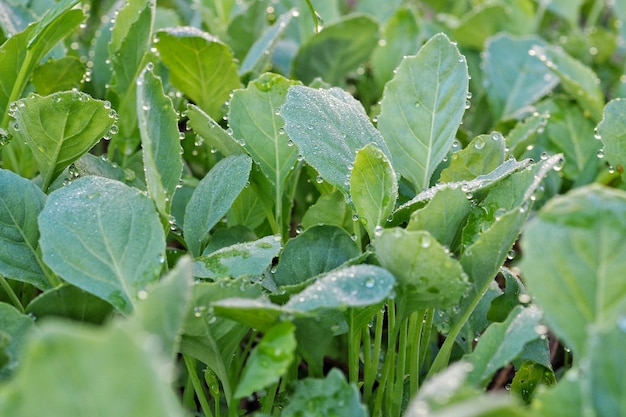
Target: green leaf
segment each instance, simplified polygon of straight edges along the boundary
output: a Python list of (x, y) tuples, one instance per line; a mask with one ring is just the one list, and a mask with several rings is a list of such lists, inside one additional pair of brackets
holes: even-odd
[(537, 112), (517, 123), (509, 132), (506, 137), (506, 145), (509, 149), (508, 153), (518, 159), (520, 159), (528, 150), (532, 150), (535, 144), (537, 135), (543, 132), (550, 116), (549, 112), (540, 114)]
[(457, 303), (467, 288), (467, 277), (457, 260), (451, 257), (450, 252), (426, 231), (414, 231), (395, 228), (385, 230), (375, 238), (374, 243), (375, 252), (382, 266), (389, 270), (395, 277), (403, 293), (407, 298), (406, 306), (412, 311), (429, 308), (447, 308)]
[(338, 88), (332, 88), (328, 90), (317, 89), (301, 86), (290, 86), (286, 101), (279, 111), (285, 122), (285, 130), (291, 139), (297, 146), (305, 160), (318, 171), (322, 178), (342, 191), (347, 196), (349, 191), (349, 175), (355, 159), (356, 152), (371, 142), (389, 157), (387, 147), (381, 135), (372, 125), (361, 104), (348, 93)]
[(11, 376), (20, 361), (24, 347), (26, 346), (26, 337), (36, 329), (32, 318), (21, 313), (13, 307), (4, 303), (0, 303), (0, 328), (5, 335), (8, 336), (8, 344), (2, 345), (0, 350), (7, 355), (8, 362), (5, 364), (0, 364), (0, 381), (6, 379)]
[(519, 38), (506, 34), (501, 34), (490, 38), (485, 47), (484, 63), (484, 83), (487, 90), (487, 96), (494, 120), (505, 120), (517, 118), (533, 111), (533, 104), (548, 93), (558, 84), (558, 80), (537, 57), (529, 54), (533, 47), (546, 45), (540, 37), (527, 37)]
[[(170, 372), (163, 372), (163, 367), (170, 365), (149, 349), (150, 345), (145, 337), (129, 334), (116, 328), (97, 329), (60, 322), (49, 322), (41, 326), (41, 331), (33, 336), (23, 355), (21, 365), (11, 385), (2, 387), (0, 391), (0, 414), (9, 416), (24, 417), (39, 415), (54, 417), (98, 415), (104, 417), (140, 415), (146, 414), (155, 417), (181, 417), (185, 415), (172, 389)], [(42, 401), (31, 401), (35, 396)], [(76, 401), (77, 395), (82, 401)]]
[[(524, 286), (518, 277), (510, 270), (503, 267), (500, 271), (505, 281), (505, 289), (504, 293), (493, 299), (488, 312), (487, 313), (487, 319), (493, 322), (504, 322), (512, 310), (521, 303), (520, 298), (521, 295), (525, 295), (526, 293)], [(521, 298), (522, 300), (526, 297), (530, 300), (530, 296), (527, 296)]]
[(166, 223), (169, 218), (173, 196), (179, 184), (183, 167), (179, 134), (177, 126), (178, 121), (171, 99), (164, 94), (161, 80), (155, 76), (149, 65), (142, 71), (137, 80), (137, 112), (142, 145), (144, 167), (148, 194), (154, 201), (158, 211)]
[(464, 113), (469, 80), (467, 64), (455, 45), (443, 34), (437, 34), (424, 44), (416, 56), (404, 58), (397, 70), (395, 77), (386, 85), (381, 104), (381, 113), (378, 119), (378, 126), (391, 152), (393, 166), (420, 191), (428, 187), (432, 174), (448, 152)]
[(268, 6), (268, 0), (261, 0), (248, 3), (239, 7), (236, 15), (232, 17), (227, 29), (228, 38), (228, 44), (232, 49), (236, 58), (242, 60), (246, 55), (255, 41), (258, 41), (264, 31), (269, 27), (268, 16), (266, 10)]
[(59, 41), (71, 33), (85, 18), (81, 9), (72, 9), (78, 2), (78, 0), (66, 0), (58, 3), (44, 16), (38, 21), (7, 40), (0, 48), (0, 71), (3, 75), (0, 80), (0, 112), (3, 116), (0, 128), (5, 128), (8, 123), (8, 110), (10, 103), (18, 99), (22, 94), (28, 82), (35, 67), (52, 49)]
[(293, 18), (296, 14), (295, 8), (281, 15), (273, 25), (265, 30), (261, 36), (254, 43), (248, 51), (239, 69), (239, 74), (242, 75), (248, 72), (260, 72), (265, 64), (270, 52), (273, 50)]
[(333, 368), (324, 379), (316, 379), (308, 378), (294, 382), (295, 389), (290, 402), (282, 411), (282, 417), (313, 417), (323, 415), (342, 417), (364, 417), (368, 415), (367, 410), (361, 402), (358, 389), (353, 385), (348, 383), (339, 369)]
[(109, 52), (111, 67), (113, 71), (109, 89), (107, 89), (107, 97), (120, 114), (120, 132), (123, 138), (131, 137), (137, 125), (137, 103), (136, 80), (143, 68), (145, 57), (151, 41), (156, 1), (152, 0), (147, 2), (139, 0), (134, 0), (125, 3), (116, 15), (109, 45)]
[(0, 274), (7, 278), (30, 283), (41, 289), (49, 289), (52, 285), (45, 276), (38, 251), (39, 229), (36, 218), (44, 207), (46, 196), (34, 183), (8, 170), (0, 169), (0, 239), (2, 243), (2, 249), (0, 253)]
[[(583, 355), (589, 335), (586, 329), (591, 325), (601, 326), (614, 322), (626, 307), (626, 285), (619, 272), (624, 268), (625, 248), (621, 243), (626, 230), (623, 220), (626, 213), (626, 195), (623, 191), (604, 188), (597, 184), (573, 190), (565, 196), (557, 197), (549, 201), (528, 225), (521, 242), (524, 255), (521, 265), (529, 292), (544, 311), (546, 321), (550, 327), (576, 355)], [(546, 251), (550, 251), (550, 256), (544, 256)]]
[(307, 210), (302, 219), (302, 226), (304, 230), (314, 226), (322, 224), (331, 225), (335, 225), (343, 228), (349, 230), (353, 227), (353, 221), (352, 219), (353, 211), (349, 206), (344, 196), (338, 189), (330, 193), (322, 194), (315, 203)]
[(541, 311), (533, 306), (525, 308), (518, 305), (509, 315), (506, 321), (502, 323), (494, 323), (484, 332), (474, 350), (463, 358), (474, 366), (468, 378), (469, 382), (484, 387), (488, 384), (497, 370), (505, 366), (520, 354), (525, 344), (539, 337), (536, 328), (540, 323)]
[(475, 138), (462, 150), (452, 153), (449, 166), (444, 169), (441, 173), (439, 181), (444, 182), (451, 182), (467, 180), (471, 180), (481, 175), (487, 174), (499, 166), (504, 162), (505, 152), (505, 142), (499, 132), (480, 135)]
[(217, 301), (211, 304), (215, 315), (237, 321), (262, 332), (266, 332), (274, 325), (278, 322), (281, 317), (298, 315), (299, 312), (287, 309), (281, 306), (272, 303), (264, 298), (259, 298), (255, 299), (249, 298), (234, 297)]
[(540, 385), (552, 386), (556, 384), (556, 380), (553, 371), (539, 364), (537, 364), (531, 361), (525, 361), (522, 365), (516, 372), (510, 387), (511, 392), (516, 394), (527, 404), (529, 404), (533, 394)]
[(213, 314), (210, 309), (212, 303), (220, 300), (237, 297), (244, 298), (258, 298), (261, 294), (261, 287), (257, 285), (250, 285), (241, 280), (223, 280), (218, 283), (197, 283), (192, 288), (192, 296), (184, 323), (181, 344), (181, 352), (205, 363), (217, 376), (220, 380), (224, 394), (229, 403), (232, 398), (232, 387), (230, 369), (231, 364), (243, 338), (250, 330), (249, 326), (228, 319), (224, 319)]
[[(533, 416), (544, 417), (564, 416), (571, 417), (579, 417), (595, 415), (595, 412), (589, 408), (588, 401), (589, 401), (583, 388), (583, 383), (580, 373), (576, 368), (567, 372), (565, 375), (554, 388), (547, 390), (540, 390), (534, 398), (531, 404)], [(566, 414), (563, 413), (567, 410)]]
[[(418, 50), (421, 43), (419, 28), (415, 14), (409, 9), (405, 8), (398, 8), (387, 22), (383, 30), (383, 34), (382, 39), (374, 51), (371, 58), (372, 64), (372, 72), (378, 86), (382, 89), (385, 84), (393, 77), (393, 72), (398, 66), (404, 56), (415, 54)], [(377, 9), (381, 7), (381, 3), (377, 1), (376, 5)], [(387, 5), (388, 1), (383, 4)], [(359, 5), (363, 4), (359, 1)]]
[[(594, 140), (594, 122), (585, 116), (583, 110), (576, 106), (572, 106), (569, 100), (553, 100), (557, 108), (550, 111), (550, 120), (546, 127), (545, 131), (548, 137), (551, 149), (564, 155), (566, 162), (562, 170), (564, 178), (575, 180), (582, 184), (593, 181), (597, 171), (598, 162), (598, 153), (602, 146), (601, 142)], [(587, 169), (588, 165), (592, 165), (593, 169), (586, 179), (584, 174)]]
[(318, 225), (308, 229), (299, 235), (287, 241), (274, 275), (275, 282), (279, 286), (299, 284), (314, 276), (334, 269), (360, 254), (359, 248), (346, 231), (334, 225)]
[(617, 320), (617, 325), (601, 330), (592, 336), (588, 349), (590, 361), (589, 365), (590, 373), (589, 384), (584, 386), (590, 389), (591, 401), (598, 417), (606, 417), (626, 414), (626, 383), (623, 377), (626, 367), (621, 358), (622, 348), (626, 342), (626, 315), (622, 314)]
[(285, 306), (286, 308), (305, 312), (326, 309), (344, 309), (348, 307), (364, 307), (378, 303), (386, 299), (393, 289), (395, 279), (387, 270), (373, 265), (357, 265), (338, 269), (325, 274), (319, 278), (311, 285), (299, 293), (292, 296)]
[(83, 78), (85, 73), (85, 66), (78, 57), (70, 56), (57, 59), (52, 58), (48, 60), (33, 71), (32, 82), (39, 94), (44, 95), (48, 95), (58, 91), (69, 90), (78, 86)]
[(559, 48), (552, 46), (545, 46), (539, 45), (532, 48), (530, 53), (536, 55), (539, 59), (551, 71), (559, 78), (564, 89), (580, 104), (583, 109), (587, 111), (592, 119), (599, 121), (602, 117), (602, 113), (604, 105), (604, 96), (600, 87), (600, 82), (596, 74), (588, 67), (579, 61), (575, 59)]
[(395, 173), (389, 161), (381, 150), (370, 144), (358, 151), (350, 177), (350, 194), (360, 220), (366, 229), (370, 237), (374, 237), (377, 228), (381, 228), (393, 211), (398, 194), (398, 185)]
[(26, 308), (26, 313), (38, 319), (46, 317), (58, 317), (75, 320), (79, 322), (87, 323), (102, 324), (106, 318), (108, 318), (113, 309), (111, 304), (94, 295), (68, 283), (66, 283), (44, 292), (31, 301)]
[(188, 302), (190, 298), (190, 290), (193, 277), (191, 258), (183, 257), (167, 275), (153, 287), (138, 294), (139, 301), (132, 317), (122, 324), (132, 333), (137, 332), (146, 332), (158, 340), (158, 350), (167, 358), (173, 360), (178, 351), (183, 320), (188, 308)]
[(436, 193), (432, 198), (424, 207), (413, 212), (406, 230), (412, 231), (417, 230), (427, 230), (438, 242), (451, 248), (455, 248), (459, 235), (459, 231), (466, 220), (471, 210), (471, 203), (466, 194), (462, 189), (458, 188), (443, 188)]
[(228, 211), (233, 202), (247, 183), (252, 163), (250, 158), (246, 155), (234, 155), (226, 158), (217, 163), (199, 183), (187, 205), (185, 212), (183, 229), (186, 243), (190, 252), (194, 256), (199, 256), (208, 242), (210, 231)]
[(194, 262), (194, 277), (215, 279), (227, 277), (235, 278), (242, 276), (251, 276), (260, 275), (271, 265), (273, 258), (277, 256), (281, 248), (280, 240), (280, 236), (268, 236), (253, 242), (247, 242), (225, 247), (209, 254), (196, 258)]
[(276, 325), (267, 331), (257, 345), (252, 351), (242, 372), (242, 377), (234, 394), (234, 398), (243, 398), (278, 381), (287, 370), (295, 356), (296, 340), (294, 334), (295, 329), (294, 325), (288, 322), (283, 322)]
[(298, 50), (293, 62), (293, 72), (296, 77), (307, 85), (317, 77), (321, 78), (332, 85), (345, 85), (345, 79), (350, 71), (355, 71), (363, 62), (369, 58), (378, 41), (378, 24), (371, 18), (365, 15), (354, 14), (328, 25), (322, 30), (307, 39)]
[(243, 147), (230, 135), (210, 116), (197, 106), (190, 104), (187, 109), (188, 125), (193, 129), (195, 133), (199, 135), (203, 138), (202, 142), (209, 146), (212, 150), (214, 149), (227, 156), (245, 153)]
[(140, 191), (113, 180), (99, 177), (83, 177), (50, 194), (43, 210), (39, 215), (40, 243), (44, 262), (57, 274), (67, 281), (109, 302), (123, 313), (130, 313), (134, 308), (137, 295), (147, 285), (157, 280), (164, 262), (165, 242), (163, 231), (152, 201)]
[(229, 123), (232, 128), (233, 137), (240, 140), (246, 150), (259, 165), (262, 171), (274, 188), (275, 216), (281, 227), (283, 222), (282, 201), (285, 192), (286, 182), (296, 163), (299, 151), (285, 134), (283, 126), (284, 122), (278, 114), (278, 110), (285, 100), (289, 87), (298, 83), (288, 80), (280, 75), (267, 73), (249, 83), (246, 89), (235, 91), (232, 97), (228, 117)]
[(115, 163), (110, 161), (106, 155), (99, 157), (87, 152), (74, 162), (73, 166), (78, 176), (86, 176), (90, 175), (104, 177), (129, 184), (136, 182), (136, 176), (135, 172), (128, 168), (124, 169)]
[(602, 120), (597, 127), (597, 134), (601, 139), (604, 146), (604, 155), (608, 162), (617, 167), (626, 167), (626, 120), (623, 115), (626, 115), (626, 100), (620, 99), (615, 99), (608, 103), (605, 107)]
[(172, 84), (186, 95), (204, 111), (214, 119), (219, 120), (224, 113), (223, 104), (227, 101), (232, 90), (240, 87), (239, 77), (233, 55), (229, 47), (210, 35), (192, 27), (179, 27), (157, 31), (156, 46), (164, 63), (168, 67)]
[(547, 9), (564, 18), (571, 24), (575, 26), (578, 22), (580, 8), (584, 0), (553, 0), (545, 5), (547, 5)]
[(94, 146), (102, 137), (110, 135), (110, 130), (114, 124), (116, 116), (105, 102), (93, 99), (85, 93), (68, 91), (42, 97), (35, 94), (18, 101), (11, 115), (16, 120), (13, 129), (18, 140), (25, 141), (32, 152), (39, 166), (42, 178), (42, 189), (45, 191), (64, 169)]

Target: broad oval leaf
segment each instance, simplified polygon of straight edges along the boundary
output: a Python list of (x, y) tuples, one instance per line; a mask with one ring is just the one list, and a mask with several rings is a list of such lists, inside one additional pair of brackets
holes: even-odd
[(327, 309), (344, 309), (350, 307), (366, 307), (383, 301), (391, 294), (395, 281), (390, 272), (383, 268), (372, 265), (356, 265), (335, 270), (323, 275), (308, 287), (299, 293), (292, 296), (285, 306), (286, 308), (305, 312)]
[(381, 113), (378, 119), (378, 127), (391, 151), (392, 163), (399, 173), (413, 183), (420, 192), (429, 186), (431, 176), (448, 151), (453, 141), (464, 112), (469, 83), (469, 77), (466, 61), (457, 48), (444, 34), (437, 34), (419, 49), (418, 55), (404, 58), (397, 70), (395, 77), (386, 85), (381, 104)]
[(305, 160), (318, 171), (322, 178), (342, 191), (347, 196), (349, 192), (349, 174), (358, 150), (371, 143), (380, 149), (389, 157), (389, 151), (381, 135), (371, 123), (360, 102), (346, 92), (338, 88), (332, 88), (328, 90), (318, 89), (302, 86), (291, 86), (288, 92), (286, 101), (280, 109), (280, 113), (285, 121), (285, 129), (291, 139), (297, 146)]
[(227, 212), (241, 191), (247, 185), (252, 163), (250, 157), (242, 154), (228, 157), (217, 163), (199, 183), (188, 203), (185, 210), (183, 231), (187, 246), (193, 256), (199, 256), (208, 242), (210, 231)]
[(40, 256), (37, 251), (39, 244), (39, 228), (37, 222), (37, 217), (43, 208), (46, 200), (45, 194), (32, 182), (8, 170), (0, 169), (0, 237), (2, 248), (0, 252), (0, 274), (7, 278), (30, 283), (41, 289), (48, 289), (52, 285), (46, 278), (42, 268)]
[(82, 323), (87, 323), (102, 324), (112, 311), (113, 307), (111, 304), (92, 294), (68, 283), (64, 283), (61, 285), (53, 288), (42, 293), (31, 301), (26, 308), (27, 313), (38, 320), (45, 317), (59, 317), (65, 319), (75, 320)]
[(182, 91), (202, 109), (214, 119), (220, 119), (223, 114), (222, 106), (227, 101), (232, 90), (240, 87), (239, 77), (233, 55), (229, 47), (210, 35), (192, 27), (180, 27), (157, 31), (156, 46), (164, 63), (169, 69), (172, 83)]
[(111, 179), (90, 176), (77, 179), (68, 185), (50, 194), (43, 210), (39, 215), (40, 243), (44, 262), (63, 279), (107, 301), (124, 313), (133, 311), (138, 292), (143, 290), (146, 285), (156, 281), (163, 266), (165, 246), (164, 233), (152, 201), (138, 190)]
[(402, 292), (410, 301), (410, 307), (412, 311), (428, 308), (447, 308), (457, 303), (467, 288), (467, 277), (458, 261), (451, 257), (450, 253), (429, 233), (425, 231), (410, 231), (398, 228), (384, 230), (373, 242), (377, 257), (383, 266), (394, 275)]
[(171, 99), (164, 94), (161, 80), (155, 76), (150, 67), (146, 67), (141, 73), (137, 81), (137, 112), (141, 137), (144, 167), (148, 194), (154, 201), (158, 211), (167, 223), (170, 213), (173, 196), (180, 181), (183, 166), (181, 155), (181, 149), (177, 125), (178, 121)]
[[(23, 417), (39, 415), (54, 417), (97, 415), (104, 417), (149, 415), (155, 417), (184, 417), (185, 413), (170, 386), (172, 376), (168, 370), (171, 364), (148, 348), (154, 345), (143, 333), (131, 334), (116, 327), (103, 329), (98, 329), (57, 321), (50, 321), (41, 326), (41, 331), (32, 337), (23, 354), (20, 368), (10, 386), (3, 386), (0, 390), (0, 413), (4, 416)], [(79, 403), (68, 391), (82, 398)], [(34, 395), (42, 401), (31, 401)]]
[(270, 265), (273, 259), (281, 249), (280, 236), (276, 235), (274, 236), (268, 236), (253, 242), (246, 242), (237, 244), (222, 248), (214, 252), (195, 259), (194, 264), (194, 277), (215, 279), (227, 277), (233, 277), (261, 275)]
[(299, 284), (314, 276), (334, 269), (360, 254), (360, 250), (349, 234), (340, 227), (332, 225), (318, 225), (310, 228), (287, 242), (280, 258), (274, 277), (276, 284), (280, 286)]
[(350, 177), (350, 194), (360, 220), (366, 229), (370, 237), (374, 237), (375, 231), (385, 223), (393, 211), (398, 194), (398, 184), (394, 170), (384, 153), (373, 145), (369, 145), (358, 151)]
[(597, 132), (604, 146), (604, 156), (613, 166), (617, 167), (621, 166), (622, 168), (626, 167), (626, 99), (615, 99), (607, 104), (604, 109), (603, 118), (597, 128)]
[(537, 57), (529, 54), (533, 47), (546, 45), (544, 41), (537, 37), (531, 37), (517, 38), (507, 34), (501, 34), (489, 39), (485, 47), (484, 64), (484, 84), (487, 90), (487, 96), (494, 120), (505, 120), (512, 119), (532, 111), (534, 103), (549, 92), (558, 84), (558, 80)]
[(67, 91), (43, 97), (35, 94), (18, 101), (12, 114), (15, 120), (14, 130), (18, 140), (25, 141), (36, 159), (40, 169), (42, 180), (42, 189), (45, 191), (64, 169), (94, 146), (102, 137), (111, 135), (110, 130), (114, 124), (117, 116), (105, 102), (93, 99), (88, 95), (81, 92)]
[(626, 256), (626, 248), (623, 244), (623, 238), (626, 233), (624, 219), (626, 215), (626, 195), (623, 191), (604, 188), (596, 184), (576, 189), (564, 196), (554, 198), (543, 207), (538, 216), (529, 222), (521, 242), (524, 255), (521, 265), (529, 292), (544, 311), (547, 323), (576, 355), (584, 355), (589, 334), (587, 330), (589, 325), (605, 326), (614, 323), (626, 307), (626, 283), (622, 278)]
[(307, 39), (304, 44), (300, 47), (292, 65), (295, 76), (307, 85), (318, 76), (332, 85), (344, 85), (346, 77), (349, 71), (353, 71), (369, 57), (377, 44), (379, 27), (376, 21), (366, 15), (351, 15), (324, 27), (324, 29)]

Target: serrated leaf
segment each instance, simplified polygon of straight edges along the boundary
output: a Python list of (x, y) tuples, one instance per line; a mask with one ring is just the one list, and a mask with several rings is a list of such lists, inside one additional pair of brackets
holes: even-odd
[(602, 120), (597, 127), (597, 132), (604, 146), (604, 156), (613, 166), (617, 167), (621, 166), (622, 168), (626, 167), (626, 117), (626, 100), (622, 99), (615, 99), (608, 103), (605, 107)]
[(280, 236), (268, 236), (253, 242), (248, 242), (240, 243), (222, 248), (209, 254), (196, 258), (194, 262), (194, 276), (201, 278), (206, 278), (215, 279), (227, 277), (235, 278), (242, 276), (248, 276), (261, 275), (270, 265), (281, 249)]
[[(163, 367), (169, 365), (163, 358), (148, 350), (145, 336), (129, 334), (117, 328), (98, 329), (58, 322), (47, 322), (30, 342), (23, 354), (23, 361), (10, 386), (3, 386), (0, 392), (0, 414), (18, 417), (24, 417), (44, 414), (51, 417), (98, 415), (105, 417), (139, 415), (145, 413), (157, 417), (181, 417), (185, 415), (171, 388), (169, 372), (163, 372)], [(66, 392), (72, 392), (83, 399), (78, 403), (73, 396), (67, 396)], [(43, 401), (32, 401), (33, 394)], [(65, 376), (61, 379), (57, 377), (61, 374)]]
[(0, 112), (3, 116), (0, 128), (6, 127), (8, 122), (8, 112), (9, 104), (20, 97), (35, 67), (50, 50), (62, 39), (73, 31), (85, 18), (81, 9), (72, 9), (78, 2), (78, 0), (69, 0), (63, 2), (59, 2), (38, 21), (12, 37), (0, 46), (0, 71), (3, 75), (0, 79)]
[(43, 208), (46, 200), (45, 194), (32, 182), (8, 170), (0, 169), (0, 239), (2, 243), (2, 249), (0, 253), (0, 274), (7, 278), (30, 283), (41, 289), (46, 289), (52, 286), (44, 274), (38, 249), (39, 232), (37, 217)]
[(494, 120), (504, 120), (513, 119), (533, 111), (533, 104), (549, 92), (557, 85), (559, 80), (551, 72), (537, 57), (529, 54), (533, 47), (541, 47), (545, 45), (545, 41), (537, 37), (527, 37), (519, 38), (506, 34), (501, 34), (490, 38), (485, 47), (484, 63), (484, 84), (487, 90), (487, 96)]
[(287, 241), (275, 273), (274, 278), (277, 285), (292, 285), (301, 283), (312, 277), (336, 268), (360, 254), (359, 248), (346, 231), (334, 225), (317, 225), (306, 230), (299, 235)]
[(539, 337), (535, 327), (539, 325), (541, 317), (541, 311), (533, 306), (525, 308), (518, 305), (509, 315), (506, 321), (502, 323), (494, 323), (484, 332), (474, 350), (463, 358), (474, 366), (468, 378), (468, 382), (485, 387), (498, 369), (503, 367), (519, 355), (525, 344)]
[(102, 324), (105, 319), (109, 316), (113, 309), (112, 305), (98, 297), (73, 285), (66, 283), (53, 288), (42, 293), (31, 301), (26, 308), (26, 313), (37, 319), (48, 317), (58, 317), (75, 320), (82, 323), (87, 323)]
[(44, 95), (48, 95), (55, 92), (72, 89), (79, 85), (84, 76), (86, 67), (78, 57), (70, 56), (57, 59), (52, 58), (48, 60), (33, 71), (32, 82), (39, 94)]
[(179, 27), (158, 31), (156, 46), (164, 63), (169, 69), (171, 82), (203, 110), (214, 119), (220, 119), (224, 113), (222, 106), (227, 101), (232, 90), (240, 87), (239, 77), (233, 55), (230, 49), (216, 38), (198, 29), (191, 27)]
[(64, 169), (89, 150), (103, 137), (107, 135), (116, 120), (111, 117), (111, 111), (103, 101), (93, 99), (84, 93), (68, 91), (43, 97), (36, 95), (18, 101), (13, 115), (17, 128), (13, 130), (20, 141), (25, 141), (32, 152), (39, 166), (42, 178), (42, 189), (45, 191)]
[(243, 370), (241, 379), (234, 394), (234, 398), (242, 398), (251, 394), (279, 380), (286, 371), (293, 360), (295, 356), (296, 340), (294, 334), (295, 329), (294, 325), (288, 322), (283, 322), (274, 326), (266, 332), (258, 344), (252, 351)]
[(378, 41), (378, 24), (371, 18), (365, 15), (355, 14), (341, 19), (326, 26), (320, 31), (307, 39), (298, 50), (293, 62), (293, 72), (296, 77), (307, 85), (317, 77), (321, 78), (332, 85), (345, 85), (345, 79), (350, 71), (354, 71), (370, 56)]
[(246, 155), (235, 155), (226, 158), (217, 163), (199, 183), (188, 203), (185, 211), (183, 231), (186, 243), (191, 254), (196, 257), (201, 254), (209, 239), (211, 230), (221, 218), (225, 216), (233, 202), (247, 183), (252, 163), (251, 159)]
[(230, 135), (210, 116), (201, 109), (193, 104), (189, 104), (187, 109), (188, 125), (193, 129), (195, 133), (199, 135), (203, 138), (203, 142), (211, 148), (217, 150), (225, 156), (228, 156), (245, 153), (243, 147)]
[(386, 299), (394, 288), (395, 280), (389, 271), (373, 265), (357, 265), (334, 270), (320, 277), (311, 285), (299, 293), (292, 296), (284, 306), (289, 309), (306, 312), (327, 309), (344, 309), (350, 307), (364, 307), (379, 303)]
[(398, 195), (398, 185), (395, 173), (390, 163), (382, 151), (372, 145), (368, 145), (362, 149), (358, 151), (350, 177), (350, 194), (360, 220), (366, 229), (370, 237), (374, 237), (376, 228), (385, 223), (392, 212)]
[(389, 157), (389, 152), (381, 135), (372, 125), (361, 104), (346, 92), (338, 88), (332, 88), (328, 90), (317, 89), (301, 86), (290, 86), (286, 100), (279, 112), (285, 121), (285, 130), (300, 151), (305, 160), (318, 171), (322, 178), (342, 191), (344, 195), (348, 195), (350, 167), (354, 163), (356, 152), (371, 142)]
[[(626, 213), (626, 195), (623, 191), (604, 188), (598, 185), (576, 188), (567, 195), (551, 199), (528, 225), (521, 242), (524, 255), (521, 265), (529, 292), (534, 296), (537, 304), (544, 309), (546, 321), (550, 327), (576, 355), (584, 355), (589, 334), (586, 329), (591, 325), (601, 326), (613, 323), (625, 308), (626, 285), (619, 272), (624, 268), (625, 249), (621, 242), (626, 231), (623, 220)], [(550, 250), (550, 257), (541, 255)]]
[(404, 58), (397, 70), (395, 77), (386, 85), (381, 104), (381, 113), (378, 119), (378, 127), (389, 147), (393, 166), (420, 191), (424, 190), (429, 184), (431, 176), (450, 148), (464, 112), (469, 80), (467, 65), (464, 58), (453, 43), (442, 33), (431, 38), (420, 50), (416, 56)]
[(447, 308), (457, 303), (467, 288), (467, 277), (457, 260), (451, 257), (450, 253), (425, 230), (411, 231), (398, 228), (384, 230), (374, 241), (376, 255), (382, 265), (394, 275), (403, 294), (409, 300), (405, 303), (411, 311), (429, 308)]
[(159, 212), (166, 223), (169, 218), (173, 196), (180, 181), (183, 165), (181, 155), (181, 149), (177, 124), (178, 120), (171, 99), (164, 94), (161, 80), (148, 67), (142, 71), (137, 80), (137, 112), (142, 145), (144, 167), (148, 194), (153, 200)]
[(32, 318), (21, 313), (12, 306), (5, 303), (0, 303), (0, 330), (9, 338), (6, 345), (0, 343), (0, 351), (6, 355), (7, 362), (4, 364), (0, 364), (0, 381), (6, 379), (13, 374), (19, 362), (26, 344), (27, 337), (35, 328), (34, 323)]
[(553, 46), (540, 45), (531, 49), (531, 53), (537, 56), (540, 61), (560, 79), (562, 86), (581, 106), (585, 110), (589, 113), (592, 119), (599, 121), (602, 117), (602, 112), (604, 105), (604, 96), (600, 87), (600, 82), (596, 74), (588, 67), (579, 61), (569, 55), (561, 49)]
[(158, 279), (165, 253), (165, 241), (162, 227), (152, 201), (138, 190), (113, 180), (99, 177), (83, 177), (50, 194), (43, 210), (39, 215), (40, 243), (44, 262), (57, 274), (67, 281), (109, 302), (123, 313), (130, 313), (134, 308), (138, 292)]
[(462, 150), (452, 153), (449, 166), (444, 169), (441, 173), (439, 181), (444, 182), (451, 182), (467, 180), (471, 180), (481, 175), (487, 174), (499, 166), (504, 162), (505, 152), (505, 142), (502, 136), (498, 131), (491, 134), (480, 135), (475, 138)]

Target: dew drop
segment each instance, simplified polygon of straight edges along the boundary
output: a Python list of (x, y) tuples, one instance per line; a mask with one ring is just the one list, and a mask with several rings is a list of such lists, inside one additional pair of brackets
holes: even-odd
[(373, 277), (368, 277), (364, 282), (365, 287), (370, 289), (374, 287), (375, 285), (375, 278)]
[[(319, 184), (320, 184), (324, 181), (322, 177), (323, 176), (318, 175), (316, 178), (316, 182)], [(358, 220), (358, 217), (357, 218)]]
[(378, 225), (374, 228), (374, 236), (379, 237), (383, 234), (383, 230), (384, 230), (382, 226)]
[(474, 140), (474, 145), (475, 149), (480, 150), (484, 148), (485, 144), (484, 140), (480, 137), (479, 137)]
[(600, 151), (599, 149), (596, 155), (598, 157), (596, 158), (603, 159), (605, 155), (604, 154), (604, 149), (600, 149)]

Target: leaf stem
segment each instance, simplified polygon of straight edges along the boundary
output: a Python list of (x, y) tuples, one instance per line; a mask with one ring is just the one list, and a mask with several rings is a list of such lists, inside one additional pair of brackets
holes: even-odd
[[(363, 389), (364, 401), (367, 405), (372, 397), (374, 383), (377, 377), (381, 352), (384, 320), (384, 310), (381, 309), (377, 314), (376, 319), (376, 325), (374, 335), (373, 353), (371, 355), (370, 360), (366, 362), (364, 377), (364, 385)], [(363, 346), (366, 352), (369, 352), (369, 344)], [(369, 334), (369, 328), (363, 330)]]
[(315, 10), (312, 4), (311, 0), (305, 0), (306, 2), (312, 17), (314, 24), (316, 34), (317, 33), (319, 33), (320, 29), (320, 22), (319, 15)]
[(8, 296), (15, 307), (23, 314), (25, 313), (25, 309), (19, 299), (6, 279), (3, 275), (0, 275), (0, 285), (4, 290)]
[(195, 392), (201, 407), (202, 411), (206, 417), (213, 417), (213, 415), (201, 383), (197, 373), (196, 366), (196, 360), (187, 355), (183, 353), (183, 358)]

